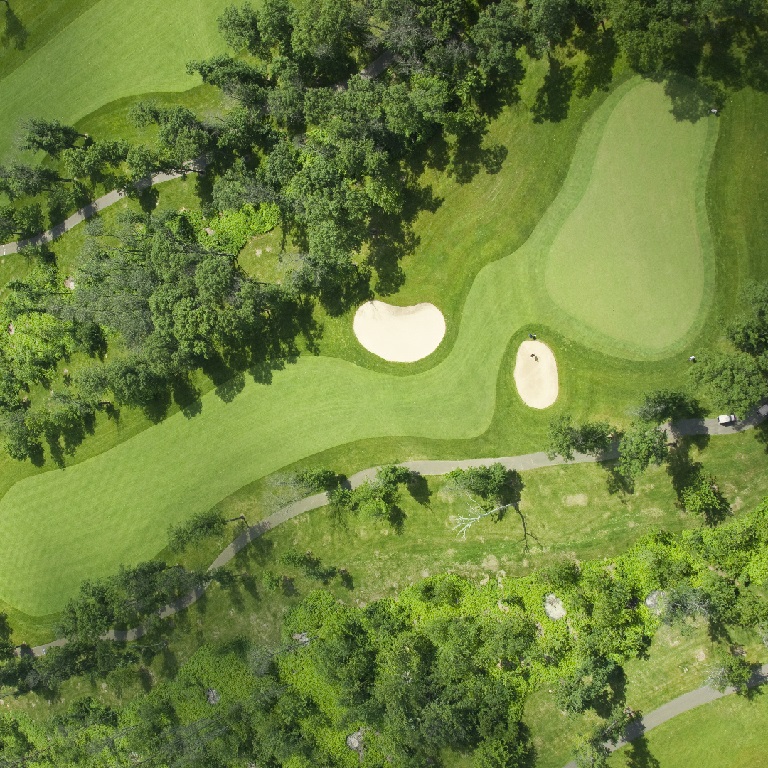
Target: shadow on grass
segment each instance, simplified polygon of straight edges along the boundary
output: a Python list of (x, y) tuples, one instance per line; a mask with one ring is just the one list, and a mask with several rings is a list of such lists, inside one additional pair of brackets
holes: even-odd
[(575, 66), (563, 64), (553, 57), (549, 59), (549, 69), (538, 92), (532, 110), (534, 123), (551, 122), (559, 122), (567, 118), (575, 85)]
[(661, 764), (657, 758), (652, 755), (648, 744), (647, 737), (643, 734), (635, 739), (626, 748), (626, 768), (661, 768)]
[(12, 47), (19, 50), (25, 49), (29, 35), (28, 31), (21, 20), (12, 9), (9, 2), (7, 2), (4, 10), (5, 28), (0, 38), (0, 44), (4, 47)]

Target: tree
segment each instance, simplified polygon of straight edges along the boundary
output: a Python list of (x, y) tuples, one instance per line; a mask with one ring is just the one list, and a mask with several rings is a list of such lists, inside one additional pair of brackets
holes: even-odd
[(745, 352), (739, 351), (729, 354), (716, 354), (692, 366), (688, 373), (692, 383), (702, 391), (715, 407), (729, 413), (733, 413), (742, 418), (754, 407), (760, 403), (768, 392), (768, 383), (756, 359)]
[(294, 477), (296, 483), (302, 488), (315, 493), (323, 491), (330, 492), (340, 484), (340, 477), (334, 470), (319, 468), (308, 468), (297, 472)]
[(621, 475), (630, 480), (638, 478), (648, 467), (652, 463), (659, 465), (665, 461), (668, 455), (667, 440), (665, 431), (641, 422), (632, 424), (622, 436), (619, 445), (619, 453), (618, 470)]
[(172, 551), (181, 552), (189, 546), (206, 538), (221, 534), (225, 529), (226, 521), (219, 510), (213, 509), (194, 514), (188, 521), (169, 528), (169, 546)]
[(744, 693), (748, 688), (748, 683), (751, 677), (752, 669), (745, 656), (733, 654), (728, 650), (718, 646), (713, 665), (710, 670), (707, 683), (723, 693), (729, 687), (735, 688), (738, 693)]
[(23, 124), (24, 132), (20, 146), (21, 150), (43, 151), (55, 157), (63, 150), (73, 147), (78, 139), (83, 136), (74, 127), (62, 124), (59, 120), (48, 120), (36, 118), (31, 118)]
[(713, 476), (699, 471), (689, 484), (681, 490), (681, 498), (684, 509), (691, 513), (701, 515), (709, 524), (713, 524), (721, 520), (730, 513), (730, 506), (720, 491)]
[(500, 462), (492, 465), (452, 470), (447, 476), (447, 487), (460, 490), (469, 497), (471, 504), (467, 515), (459, 516), (453, 530), (458, 530), (457, 535), (466, 538), (466, 534), (473, 524), (489, 516), (499, 521), (509, 506), (517, 508), (522, 488), (522, 481), (517, 471), (507, 470)]
[(582, 659), (576, 669), (571, 676), (561, 679), (556, 694), (557, 703), (560, 709), (571, 714), (581, 713), (587, 708), (605, 700), (609, 680), (617, 668), (616, 663), (604, 657), (589, 655)]
[[(741, 294), (739, 304), (743, 310), (728, 328), (728, 337), (738, 350), (757, 357), (765, 354), (768, 350), (768, 282), (760, 283), (751, 280), (745, 286)], [(763, 363), (762, 367), (768, 370), (768, 364)]]
[(259, 28), (259, 14), (248, 2), (239, 8), (232, 6), (227, 7), (218, 19), (218, 28), (224, 39), (229, 46), (238, 51), (246, 48), (251, 55), (261, 53), (261, 36)]
[(550, 423), (548, 431), (548, 443), (547, 454), (550, 459), (554, 459), (558, 455), (562, 456), (566, 461), (572, 461), (576, 452), (596, 455), (602, 453), (610, 447), (613, 432), (613, 428), (606, 422), (586, 422), (580, 426), (574, 425), (571, 415), (562, 415), (553, 419)]
[(694, 415), (696, 405), (682, 392), (666, 389), (662, 389), (647, 393), (638, 411), (638, 418), (651, 423), (660, 424), (665, 421), (683, 418)]
[(115, 168), (125, 161), (128, 156), (130, 149), (128, 143), (124, 141), (95, 141), (83, 147), (76, 147), (65, 149), (62, 153), (62, 159), (68, 174), (74, 178), (87, 178), (93, 181), (99, 180), (109, 166)]
[(50, 189), (55, 184), (66, 180), (61, 178), (56, 172), (50, 169), (35, 167), (19, 163), (14, 163), (8, 166), (0, 166), (0, 191), (5, 191), (12, 200), (22, 196), (33, 196)]

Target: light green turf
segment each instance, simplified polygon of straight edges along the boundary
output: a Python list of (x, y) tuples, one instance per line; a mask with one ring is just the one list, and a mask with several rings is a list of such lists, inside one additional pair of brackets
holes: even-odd
[[(242, 391), (228, 404), (211, 392), (201, 399), (202, 413), (190, 419), (179, 413), (106, 452), (64, 470), (35, 475), (13, 485), (0, 502), (0, 561), (3, 565), (0, 598), (31, 615), (56, 611), (84, 578), (110, 573), (119, 562), (130, 563), (152, 556), (160, 548), (167, 526), (207, 508), (249, 483), (303, 457), (355, 440), (393, 436), (429, 437), (436, 440), (473, 438), (488, 430), (496, 405), (497, 375), (511, 339), (522, 326), (549, 316), (556, 329), (561, 317), (549, 313), (544, 299), (537, 305), (529, 259), (537, 257), (537, 247), (552, 229), (552, 216), (558, 216), (564, 205), (559, 197), (531, 238), (531, 244), (481, 270), (469, 291), (453, 347), (437, 366), (409, 376), (375, 372), (338, 359), (304, 356), (285, 370), (276, 372), (269, 387), (246, 378)], [(572, 194), (572, 178), (587, 177), (612, 112), (641, 82), (636, 80), (621, 88), (594, 113), (577, 148), (565, 193)], [(524, 423), (531, 413), (518, 405), (515, 417)], [(573, 386), (566, 371), (560, 372), (565, 390)], [(499, 215), (512, 215), (499, 200)], [(653, 103), (666, 114), (666, 105), (658, 99)], [(559, 343), (551, 341), (557, 356)]]
[(579, 201), (559, 226), (548, 248), (545, 285), (552, 299), (591, 335), (596, 332), (642, 352), (657, 353), (677, 345), (697, 323), (704, 300), (708, 269), (712, 269), (708, 237), (705, 223), (699, 217), (705, 177), (699, 168), (709, 166), (710, 132), (718, 125), (714, 119), (678, 123), (671, 117), (669, 101), (657, 83), (645, 82), (624, 93), (606, 123), (588, 177), (573, 178), (575, 195), (571, 198), (566, 189), (563, 197)]
[[(216, 20), (230, 0), (132, 0), (128, 3), (117, 0), (101, 0), (79, 14), (66, 26), (0, 80), (0, 159), (11, 150), (20, 120), (30, 116), (61, 119), (66, 122), (75, 122), (113, 100), (155, 91), (181, 91), (199, 85), (200, 79), (186, 74), (185, 65), (189, 59), (206, 57), (224, 50), (225, 45), (217, 29)], [(31, 34), (44, 34), (44, 29), (33, 28)]]
[(609, 760), (610, 768), (691, 768), (761, 768), (768, 765), (768, 751), (766, 747), (766, 733), (768, 729), (768, 695), (758, 689), (753, 697), (729, 696), (680, 715), (651, 731), (641, 739), (617, 751)]

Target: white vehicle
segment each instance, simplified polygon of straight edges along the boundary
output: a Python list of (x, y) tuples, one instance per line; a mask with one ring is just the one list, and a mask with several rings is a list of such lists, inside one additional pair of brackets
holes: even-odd
[(736, 417), (733, 413), (729, 415), (722, 415), (718, 416), (718, 421), (719, 425), (724, 426), (728, 426), (735, 425), (736, 421)]

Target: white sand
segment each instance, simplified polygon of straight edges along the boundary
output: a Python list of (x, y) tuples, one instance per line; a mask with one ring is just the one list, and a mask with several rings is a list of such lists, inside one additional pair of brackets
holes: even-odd
[(406, 307), (393, 306), (379, 301), (371, 301), (360, 306), (355, 315), (352, 328), (358, 340), (367, 350), (386, 360), (394, 362), (414, 362), (431, 354), (440, 344), (444, 336), (446, 328), (445, 319), (437, 307), (428, 302)]
[(557, 364), (552, 350), (542, 342), (537, 340), (526, 340), (521, 344), (517, 354), (514, 372), (514, 379), (519, 394), (524, 403), (532, 408), (543, 409), (549, 407), (556, 401), (559, 390)]

